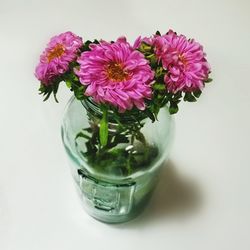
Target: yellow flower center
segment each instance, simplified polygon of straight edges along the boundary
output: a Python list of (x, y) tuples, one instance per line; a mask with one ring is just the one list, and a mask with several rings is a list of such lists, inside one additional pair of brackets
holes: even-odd
[(179, 54), (178, 59), (179, 57), (179, 59), (183, 64), (185, 67), (187, 65), (187, 61), (185, 57), (184, 58), (183, 54)]
[(59, 58), (60, 57), (64, 54), (65, 50), (64, 46), (61, 44), (57, 44), (53, 49), (48, 52), (47, 56), (48, 62), (49, 62), (55, 58)]
[(108, 63), (107, 70), (107, 74), (109, 79), (115, 81), (122, 81), (127, 79), (128, 75), (128, 73), (123, 69), (121, 64), (113, 62), (112, 61), (109, 65)]

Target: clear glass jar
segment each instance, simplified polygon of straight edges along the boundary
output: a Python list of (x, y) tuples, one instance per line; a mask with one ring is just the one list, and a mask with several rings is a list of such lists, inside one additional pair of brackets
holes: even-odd
[[(81, 201), (85, 209), (90, 215), (99, 220), (108, 223), (119, 223), (127, 221), (133, 218), (141, 212), (150, 198), (157, 183), (160, 169), (163, 164), (168, 157), (173, 137), (173, 119), (169, 113), (167, 107), (161, 109), (158, 116), (158, 120), (153, 123), (149, 118), (141, 117), (141, 124), (144, 124), (140, 131), (141, 136), (134, 138), (131, 134), (126, 134), (127, 139), (123, 143), (119, 143), (109, 151), (99, 161), (97, 155), (91, 159), (87, 157), (86, 153), (89, 137), (82, 133), (88, 131), (99, 123), (102, 114), (99, 106), (90, 100), (83, 101), (79, 101), (72, 97), (69, 102), (66, 108), (62, 124), (62, 137), (63, 143), (70, 160), (71, 169)], [(109, 113), (109, 121), (108, 128), (110, 134), (117, 132), (119, 126)], [(129, 124), (136, 123), (131, 118), (124, 115), (122, 122)], [(139, 137), (143, 137), (142, 141)]]

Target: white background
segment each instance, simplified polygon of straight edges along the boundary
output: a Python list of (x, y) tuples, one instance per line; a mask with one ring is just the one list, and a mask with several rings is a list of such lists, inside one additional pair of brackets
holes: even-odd
[[(250, 149), (250, 83), (249, 79), (250, 67), (250, 4), (249, 0), (169, 1), (146, 0), (134, 1), (60, 0), (26, 1), (0, 0), (0, 193), (0, 250), (39, 250), (104, 249), (115, 250), (141, 249), (230, 250), (238, 249), (250, 250)], [(108, 40), (115, 39), (121, 35), (126, 35), (131, 42), (140, 34), (147, 36), (158, 30), (165, 32), (170, 28), (194, 38), (204, 45), (212, 70), (213, 83), (206, 88), (198, 103), (183, 103), (176, 117), (176, 136), (169, 166), (165, 169), (154, 197), (147, 209), (141, 216), (131, 222), (119, 225), (106, 225), (94, 220), (82, 210), (74, 188), (60, 136), (60, 124), (65, 104), (71, 95), (65, 90), (60, 90), (59, 96), (60, 104), (55, 104), (53, 100), (43, 103), (37, 91), (39, 85), (33, 74), (39, 55), (52, 35), (70, 30), (86, 39), (102, 38)]]

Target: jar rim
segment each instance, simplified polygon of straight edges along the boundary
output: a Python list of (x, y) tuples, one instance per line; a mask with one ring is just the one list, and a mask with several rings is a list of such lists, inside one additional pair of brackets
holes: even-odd
[[(93, 98), (89, 97), (82, 100), (80, 101), (84, 108), (92, 115), (97, 117), (101, 119), (102, 117), (102, 113), (103, 113), (99, 104), (94, 101)], [(141, 121), (147, 118), (148, 117), (145, 113), (141, 112), (138, 112), (138, 110), (135, 110), (134, 112), (130, 110), (129, 112), (131, 112), (129, 114), (125, 112), (123, 113), (119, 113), (119, 121), (126, 123), (132, 122)], [(108, 112), (108, 120), (113, 123), (117, 123), (117, 112), (116, 114), (113, 110), (109, 109)], [(136, 120), (135, 118), (136, 115)]]

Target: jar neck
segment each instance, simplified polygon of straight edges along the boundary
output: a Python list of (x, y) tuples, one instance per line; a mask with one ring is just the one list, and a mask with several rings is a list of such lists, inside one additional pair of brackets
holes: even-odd
[[(126, 112), (122, 113), (116, 113), (112, 110), (109, 110), (108, 113), (108, 121), (112, 123), (117, 123), (117, 121), (116, 117), (119, 116), (119, 121), (123, 123), (132, 123), (138, 121), (142, 121), (148, 117), (142, 112), (137, 110), (133, 112), (133, 111)], [(103, 113), (99, 104), (95, 102), (94, 101), (92, 98), (87, 98), (81, 101), (81, 102), (83, 106), (86, 110), (89, 116), (96, 119), (101, 119)]]

